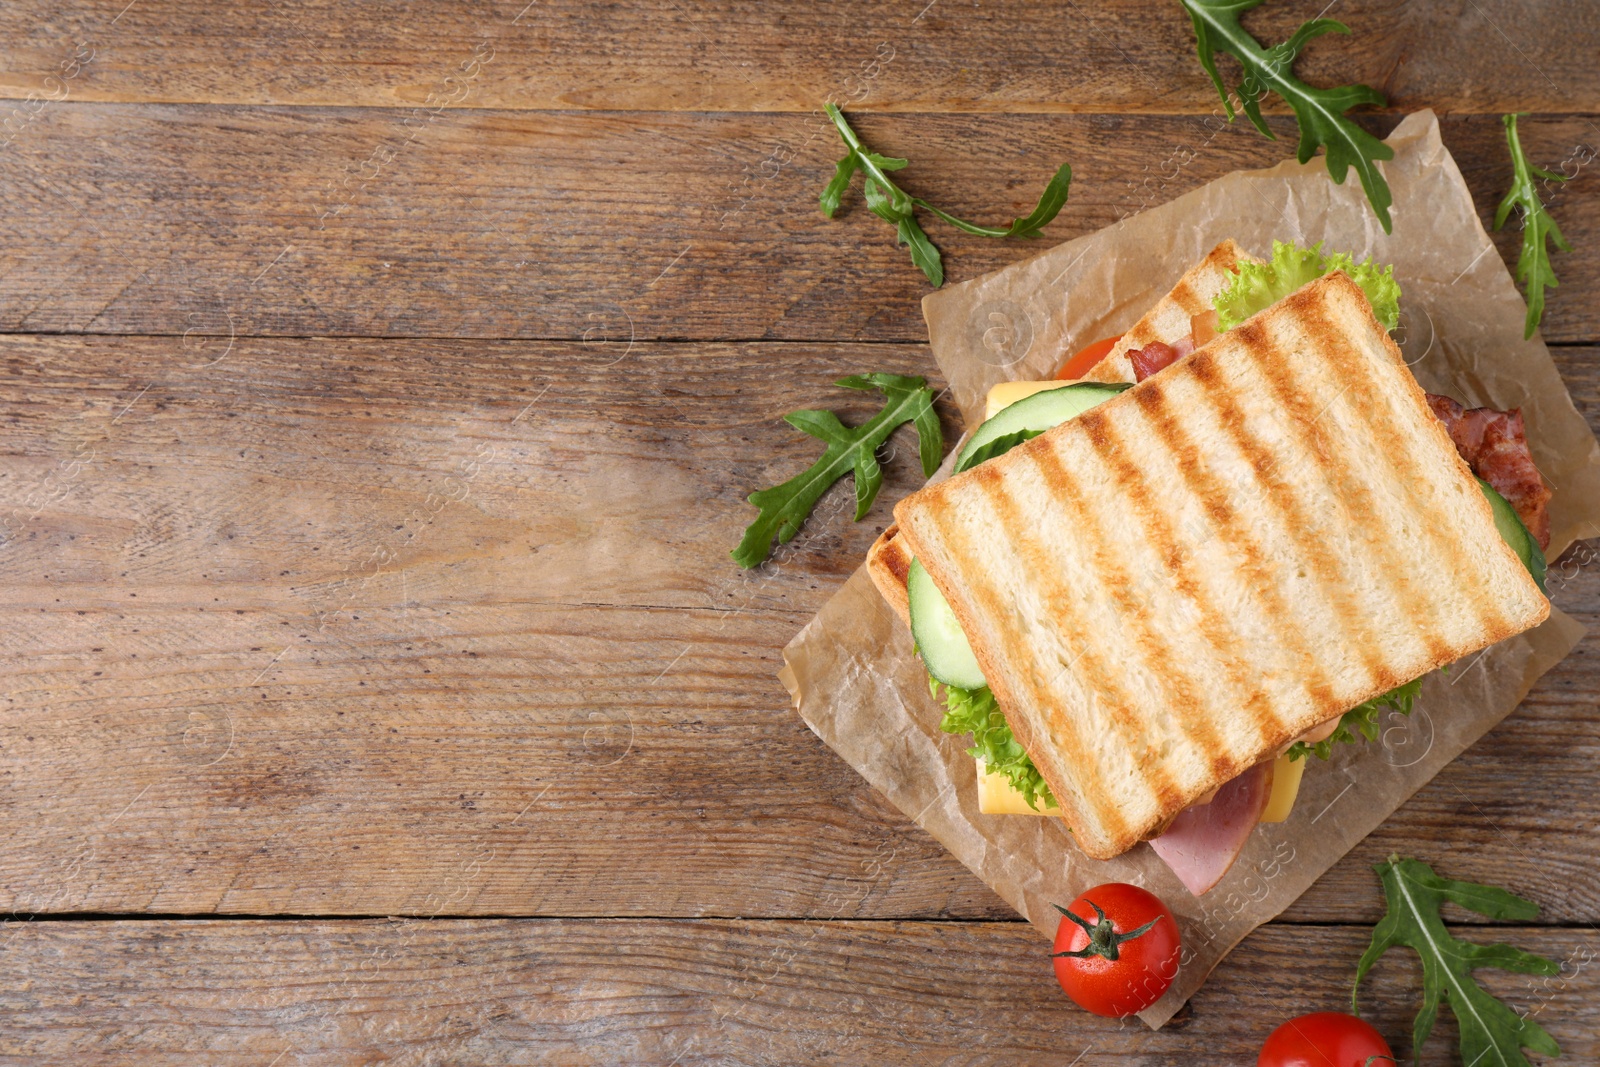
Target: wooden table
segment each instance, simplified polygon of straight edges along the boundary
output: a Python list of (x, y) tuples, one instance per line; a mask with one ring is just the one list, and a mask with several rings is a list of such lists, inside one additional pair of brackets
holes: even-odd
[[(1034, 931), (806, 731), (776, 678), (781, 648), (848, 575), (918, 475), (903, 448), (867, 521), (849, 524), (841, 496), (761, 573), (741, 573), (727, 556), (753, 512), (742, 498), (805, 467), (815, 448), (779, 418), (799, 406), (831, 406), (852, 422), (873, 407), (828, 383), (870, 369), (936, 376), (918, 307), (927, 284), (860, 202), (829, 222), (815, 202), (840, 148), (815, 109), (844, 100), (873, 146), (914, 160), (905, 184), (963, 216), (998, 220), (1026, 211), (1056, 163), (1074, 165), (1072, 197), (1047, 239), (1068, 240), (1226, 173), (1291, 155), (1293, 119), (1274, 109), (1275, 142), (1222, 122), (1175, 2), (814, 4), (682, 0), (600, 5), (554, 0), (367, 6), (296, 0), (200, 5), (168, 0), (69, 0), (0, 9), (0, 182), (0, 433), (3, 872), (0, 1062), (181, 1064), (1246, 1063), (1277, 1019), (1340, 1005), (1381, 900), (1369, 864), (1396, 850), (1536, 899), (1539, 924), (1467, 935), (1514, 942), (1568, 963), (1553, 981), (1487, 972), (1487, 984), (1543, 1021), (1576, 1064), (1599, 1061), (1600, 640), (1586, 640), (1507, 721), (1435, 780), (1283, 916), (1244, 943), (1163, 1032), (1088, 1017), (1060, 997)], [(1315, 85), (1364, 80), (1389, 92), (1393, 109), (1362, 120), (1385, 133), (1401, 113), (1431, 106), (1487, 220), (1511, 177), (1498, 114), (1516, 108), (1532, 160), (1575, 173), (1552, 207), (1576, 251), (1559, 257), (1544, 333), (1580, 407), (1600, 422), (1599, 10), (1588, 4), (1334, 2), (1353, 35), (1316, 41), (1299, 69)], [(1405, 1047), (1418, 971), (1396, 953), (1363, 996), (1371, 1018)], [(1042, 248), (934, 228), (951, 279), (969, 278)], [(1580, 545), (1552, 572), (1555, 602), (1593, 626), (1600, 608), (1596, 547)], [(1324, 6), (1295, 0), (1249, 16), (1259, 36), (1278, 41)], [(1453, 1063), (1453, 1026), (1444, 1020), (1424, 1062)], [(1496, 245), (1513, 262), (1515, 226)]]

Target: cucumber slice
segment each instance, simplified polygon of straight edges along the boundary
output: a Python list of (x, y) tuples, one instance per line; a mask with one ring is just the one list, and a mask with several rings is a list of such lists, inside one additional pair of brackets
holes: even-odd
[(1130, 383), (1078, 383), (1036, 393), (1008, 406), (982, 424), (963, 448), (955, 467), (957, 473), (1003, 453), (1021, 442), (1032, 438), (1130, 388)]
[(1518, 555), (1542, 592), (1548, 595), (1545, 579), (1547, 566), (1546, 561), (1537, 541), (1523, 523), (1512, 505), (1487, 482), (1479, 477), (1478, 482), (1492, 509), (1497, 529), (1503, 539)]
[(907, 582), (911, 628), (916, 646), (929, 673), (938, 681), (957, 688), (971, 690), (985, 686), (986, 682), (972, 649), (951, 606), (919, 562), (914, 560), (910, 565)]

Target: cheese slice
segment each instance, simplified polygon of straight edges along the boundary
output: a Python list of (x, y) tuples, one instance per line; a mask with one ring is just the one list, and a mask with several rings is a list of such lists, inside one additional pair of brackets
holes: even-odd
[[(984, 814), (1059, 815), (1059, 807), (1053, 804), (1036, 809), (1030, 807), (1022, 794), (1013, 787), (1003, 774), (988, 772), (981, 760), (976, 759), (979, 811)], [(1305, 760), (1290, 760), (1286, 755), (1278, 757), (1274, 767), (1272, 792), (1260, 821), (1264, 823), (1281, 823), (1287, 819), (1295, 803), (1305, 768)]]
[(1280, 755), (1273, 766), (1272, 791), (1260, 821), (1264, 823), (1281, 823), (1287, 819), (1295, 803), (1306, 764), (1306, 759), (1292, 760), (1286, 755)]
[(1075, 383), (1071, 381), (1050, 380), (1052, 381), (1016, 381), (999, 383), (991, 388), (987, 397), (984, 420), (992, 418), (1002, 409), (1026, 397), (1045, 390), (1067, 386)]
[(979, 811), (985, 814), (1010, 814), (1058, 816), (1061, 810), (1054, 803), (1044, 804), (1037, 810), (1029, 806), (1022, 793), (1015, 789), (1003, 774), (988, 772), (982, 760), (974, 760), (977, 766)]

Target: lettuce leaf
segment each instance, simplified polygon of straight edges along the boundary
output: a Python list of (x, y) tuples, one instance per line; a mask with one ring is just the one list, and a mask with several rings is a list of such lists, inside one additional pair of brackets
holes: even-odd
[(1357, 742), (1358, 736), (1372, 742), (1379, 734), (1378, 714), (1386, 707), (1409, 717), (1422, 683), (1419, 677), (1394, 689), (1379, 695), (1347, 711), (1341, 718), (1334, 732), (1327, 738), (1310, 745), (1302, 741), (1296, 741), (1286, 753), (1293, 761), (1313, 755), (1322, 760), (1328, 760), (1336, 744)]
[(1367, 295), (1378, 321), (1391, 331), (1398, 326), (1400, 289), (1391, 266), (1380, 269), (1371, 259), (1358, 264), (1346, 253), (1323, 254), (1321, 242), (1306, 250), (1291, 243), (1274, 241), (1272, 258), (1267, 263), (1244, 263), (1230, 286), (1214, 300), (1213, 305), (1218, 313), (1218, 332), (1226, 331), (1309, 283), (1335, 270), (1342, 271), (1359, 285)]
[[(974, 744), (967, 752), (982, 761), (989, 772), (1003, 774), (1034, 810), (1057, 806), (1049, 787), (1023, 748), (1015, 739), (988, 686), (970, 690), (945, 685), (943, 697), (946, 708), (940, 727), (942, 731), (954, 734), (972, 733)], [(930, 677), (930, 690), (936, 698), (940, 696), (941, 684)]]

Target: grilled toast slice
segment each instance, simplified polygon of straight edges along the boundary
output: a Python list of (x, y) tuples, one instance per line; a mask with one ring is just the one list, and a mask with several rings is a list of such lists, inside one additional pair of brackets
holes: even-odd
[(1550, 608), (1514, 552), (1499, 537), (1489, 503), (1359, 288), (1338, 272), (1311, 284), (1114, 399), (986, 463), (904, 498), (895, 509), (899, 549), (920, 560), (956, 612), (1009, 725), (1049, 784), (1082, 850), (1096, 859), (1118, 855), (1185, 807), (1309, 729), (1374, 696), (1541, 622)]

